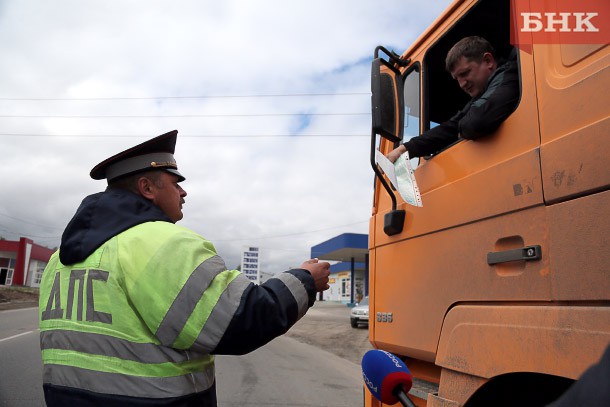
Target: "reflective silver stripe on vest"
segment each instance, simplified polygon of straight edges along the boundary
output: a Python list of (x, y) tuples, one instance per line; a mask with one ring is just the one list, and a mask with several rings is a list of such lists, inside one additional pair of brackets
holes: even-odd
[(42, 350), (49, 349), (53, 349), (72, 350), (84, 353), (96, 355), (104, 355), (118, 358), (124, 360), (128, 360), (151, 364), (158, 363), (171, 362), (176, 363), (185, 362), (191, 359), (186, 351), (179, 351), (169, 348), (151, 343), (136, 343), (121, 339), (105, 335), (72, 331), (53, 330), (55, 331), (41, 331), (40, 341)]
[(243, 293), (248, 286), (253, 283), (243, 274), (240, 273), (228, 286), (221, 295), (193, 346), (194, 349), (200, 352), (208, 353), (215, 349), (225, 332), (241, 302)]
[(182, 376), (158, 378), (132, 376), (114, 373), (99, 372), (75, 367), (60, 365), (44, 364), (43, 383), (48, 383), (56, 385), (88, 390), (94, 392), (136, 397), (157, 398), (177, 397), (203, 391), (210, 388), (214, 382), (214, 369), (213, 364), (204, 372), (190, 373)]
[(225, 262), (218, 256), (214, 256), (206, 260), (195, 269), (184, 285), (165, 316), (155, 334), (159, 340), (163, 345), (170, 346), (173, 344), (181, 332), (194, 309), (213, 280), (218, 274), (226, 270)]
[(309, 298), (307, 291), (301, 281), (297, 277), (290, 273), (285, 272), (273, 278), (280, 279), (289, 290), (297, 303), (298, 307), (298, 319), (302, 318), (308, 310)]

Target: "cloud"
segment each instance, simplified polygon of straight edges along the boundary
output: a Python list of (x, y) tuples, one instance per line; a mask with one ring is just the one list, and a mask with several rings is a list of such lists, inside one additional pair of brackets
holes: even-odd
[(402, 53), (449, 3), (400, 0), (378, 1), (361, 0), (255, 1), (56, 1), (3, 1), (0, 10), (0, 47), (4, 63), (0, 65), (0, 114), (3, 161), (0, 170), (3, 192), (0, 204), (0, 235), (12, 240), (24, 235), (50, 247), (58, 246), (62, 230), (85, 195), (103, 190), (105, 183), (88, 178), (90, 168), (107, 157), (168, 130), (180, 130), (176, 153), (187, 194), (183, 224), (213, 241), (229, 267), (237, 266), (242, 246), (260, 245), (264, 272), (276, 273), (308, 259), (310, 247), (343, 232), (367, 233), (372, 199), (373, 174), (368, 163), (370, 122), (370, 60), (375, 46), (381, 44)]

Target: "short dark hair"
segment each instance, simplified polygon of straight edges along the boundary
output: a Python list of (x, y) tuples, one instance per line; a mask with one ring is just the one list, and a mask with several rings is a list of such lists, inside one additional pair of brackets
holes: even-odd
[(158, 170), (149, 170), (126, 175), (111, 180), (108, 183), (107, 189), (122, 189), (130, 191), (138, 194), (138, 187), (137, 183), (139, 178), (144, 177), (148, 178), (158, 187), (163, 187), (163, 181), (161, 177), (162, 171)]
[(483, 59), (484, 54), (488, 52), (496, 59), (495, 51), (492, 45), (484, 38), (476, 36), (469, 36), (471, 37), (466, 37), (456, 43), (449, 51), (446, 57), (445, 63), (445, 67), (448, 72), (451, 72), (455, 67), (461, 57), (465, 57), (468, 61), (473, 61), (480, 63)]

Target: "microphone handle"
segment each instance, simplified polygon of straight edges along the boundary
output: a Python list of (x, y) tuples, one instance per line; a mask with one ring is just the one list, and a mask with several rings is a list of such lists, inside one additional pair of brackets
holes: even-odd
[(404, 391), (403, 392), (402, 386), (397, 386), (397, 387), (394, 392), (395, 395), (403, 406), (408, 407), (416, 407), (415, 405), (409, 398)]

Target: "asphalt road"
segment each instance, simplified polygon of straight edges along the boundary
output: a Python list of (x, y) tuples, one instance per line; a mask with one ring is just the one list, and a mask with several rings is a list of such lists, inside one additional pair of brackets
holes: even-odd
[(32, 407), (45, 406), (42, 390), (42, 365), (40, 357), (38, 322), (38, 308), (27, 308), (3, 311), (0, 312), (0, 407)]
[(367, 327), (363, 326), (356, 328), (351, 328), (349, 316), (350, 308), (343, 304), (334, 302), (324, 301), (315, 303), (305, 316), (292, 327), (286, 335), (287, 336), (322, 349), (347, 360), (356, 365), (360, 374), (360, 365), (363, 355), (372, 348)]
[[(247, 355), (241, 356), (217, 356), (217, 384), (219, 407), (296, 406), (310, 406), (347, 407), (362, 405), (362, 388), (360, 362), (362, 355), (371, 347), (368, 341), (368, 332), (366, 328), (352, 329), (349, 323), (349, 309), (344, 305), (326, 302), (316, 304), (303, 319), (296, 324), (288, 334)], [(0, 311), (0, 407), (31, 407), (44, 406), (41, 383), (41, 368), (37, 312), (36, 308)]]
[(351, 407), (363, 405), (362, 377), (359, 367), (344, 359), (315, 347), (301, 343), (289, 337), (280, 337), (263, 347), (245, 356), (217, 356), (217, 381), (219, 406), (232, 407), (285, 406), (314, 407), (324, 406), (335, 407)]

